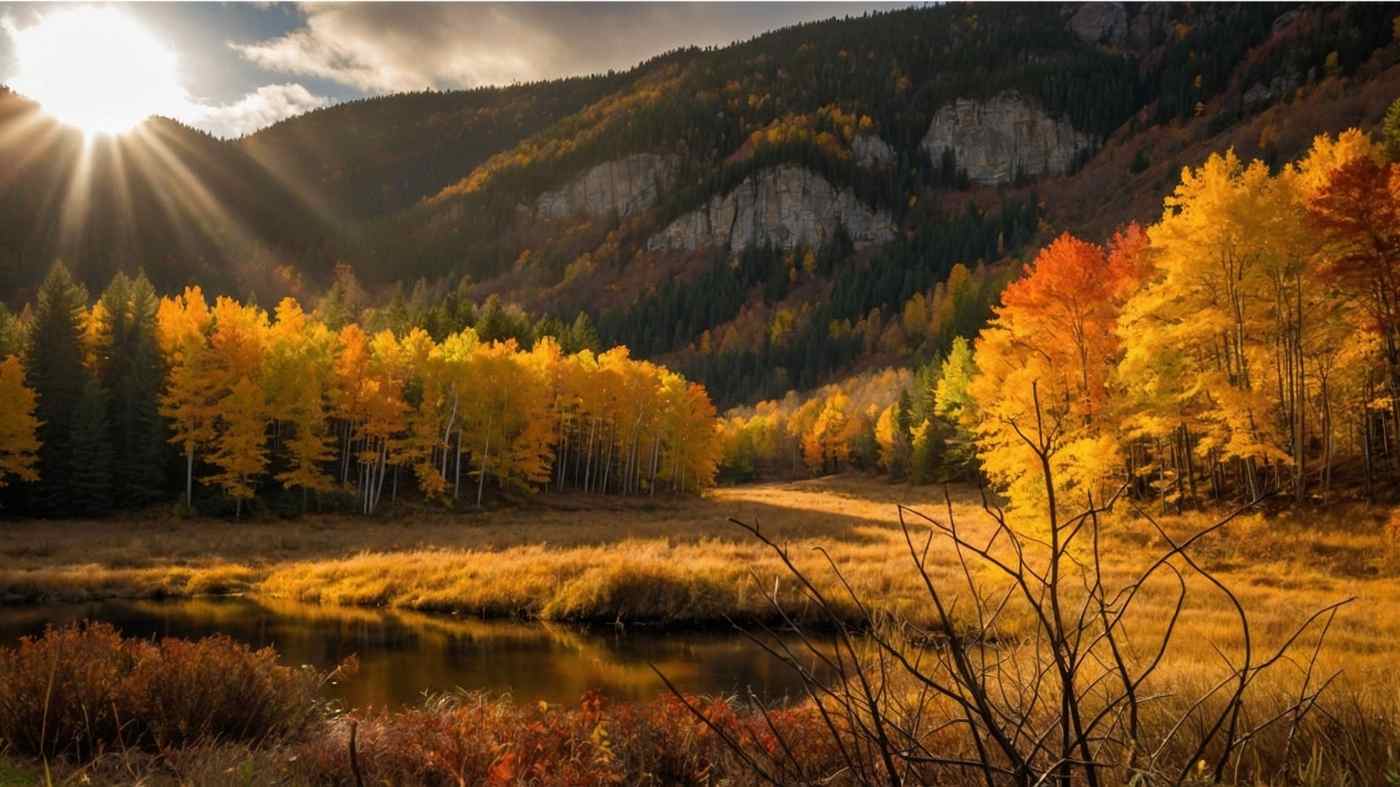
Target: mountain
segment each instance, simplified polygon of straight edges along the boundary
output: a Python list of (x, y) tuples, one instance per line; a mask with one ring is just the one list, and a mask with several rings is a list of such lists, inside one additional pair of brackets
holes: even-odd
[(277, 251), (292, 255), (315, 220), (277, 180), (232, 145), (164, 118), (152, 118), (127, 135), (89, 139), (43, 114), (37, 105), (7, 90), (0, 90), (0, 158), (6, 165), (0, 172), (0, 300), (18, 299), (33, 288), (54, 260), (63, 259), (88, 284), (102, 287), (115, 271), (142, 267), (165, 289), (197, 281), (224, 289), (265, 284), (245, 277)]
[[(565, 323), (587, 312), (606, 342), (625, 342), (639, 355), (664, 358), (704, 381), (722, 404), (807, 388), (861, 365), (940, 353), (955, 334), (975, 330), (1019, 256), (1052, 233), (1067, 229), (1101, 240), (1124, 221), (1154, 216), (1181, 169), (1226, 146), (1277, 164), (1299, 153), (1317, 132), (1374, 127), (1400, 88), (1397, 6), (1380, 4), (951, 4), (797, 25), (728, 47), (675, 50), (626, 72), (500, 88), (387, 96), (320, 109), (234, 141), (218, 141), (168, 121), (152, 120), (131, 137), (84, 146), (80, 136), (52, 126), (18, 95), (0, 94), (0, 160), (21, 162), (0, 176), (0, 300), (22, 301), (54, 258), (65, 258), (90, 286), (100, 286), (113, 269), (143, 266), (164, 289), (190, 281), (263, 299), (316, 292), (350, 272), (371, 292), (412, 312), (404, 286), (423, 279), (420, 294), (449, 287), (479, 301), (492, 295)], [(901, 314), (941, 297), (957, 306), (939, 335), (917, 335), (901, 326)], [(951, 274), (971, 293), (953, 298)]]

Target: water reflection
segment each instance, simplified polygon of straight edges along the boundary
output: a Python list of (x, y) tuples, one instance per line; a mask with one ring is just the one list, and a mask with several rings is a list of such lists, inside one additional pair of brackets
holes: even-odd
[[(661, 633), (639, 630), (589, 630), (535, 623), (489, 622), (421, 613), (318, 606), (262, 597), (165, 601), (106, 601), (86, 604), (0, 609), (0, 643), (11, 644), (22, 636), (42, 633), (44, 626), (86, 619), (108, 621), (128, 636), (197, 638), (221, 632), (255, 647), (274, 646), (287, 664), (309, 664), (326, 669), (355, 654), (361, 669), (353, 678), (326, 691), (354, 707), (414, 704), (425, 693), (461, 688), (508, 692), (519, 701), (573, 703), (587, 690), (598, 690), (616, 700), (641, 700), (668, 692), (647, 664), (655, 664), (682, 691), (704, 694), (753, 692), (768, 702), (799, 699), (803, 688), (791, 669), (737, 632)], [(808, 665), (820, 675), (818, 663)]]

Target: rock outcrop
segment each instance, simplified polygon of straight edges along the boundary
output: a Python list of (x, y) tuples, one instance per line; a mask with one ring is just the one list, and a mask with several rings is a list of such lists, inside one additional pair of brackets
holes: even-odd
[(726, 194), (713, 197), (704, 207), (681, 216), (647, 242), (648, 250), (691, 250), (721, 246), (736, 252), (757, 245), (770, 244), (787, 249), (802, 247), (817, 248), (831, 238), (837, 227), (842, 225), (857, 248), (888, 241), (894, 237), (896, 228), (889, 214), (869, 208), (851, 190), (839, 190), (821, 176), (799, 166), (783, 165), (755, 173)]
[(858, 164), (868, 169), (876, 170), (891, 167), (895, 162), (895, 153), (892, 147), (877, 135), (871, 134), (860, 134), (851, 142), (851, 148)]
[(1079, 152), (1091, 149), (1092, 141), (1089, 135), (1074, 129), (1067, 121), (1054, 119), (1015, 92), (1008, 92), (986, 100), (959, 99), (937, 111), (921, 144), (934, 161), (939, 161), (945, 149), (951, 149), (958, 167), (966, 172), (971, 181), (981, 184), (1009, 183), (1019, 175), (1066, 174)]
[(1074, 34), (1087, 43), (1120, 46), (1126, 41), (1129, 29), (1127, 11), (1121, 2), (1089, 2), (1081, 5), (1070, 18), (1069, 27)]
[(582, 215), (602, 218), (615, 212), (620, 216), (627, 216), (653, 205), (661, 191), (673, 184), (679, 164), (677, 156), (642, 153), (603, 163), (592, 168), (561, 188), (545, 192), (536, 201), (536, 214), (545, 218), (558, 219)]

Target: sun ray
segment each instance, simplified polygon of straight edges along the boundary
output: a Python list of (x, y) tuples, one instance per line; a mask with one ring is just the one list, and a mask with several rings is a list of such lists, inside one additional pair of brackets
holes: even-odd
[(18, 29), (10, 20), (3, 24), (12, 41), (18, 72), (10, 82), (14, 89), (39, 103), (47, 113), (90, 134), (120, 134), (154, 114), (178, 117), (187, 115), (192, 102), (178, 80), (176, 55), (157, 38), (118, 9), (109, 7), (85, 7), (48, 13), (32, 26)]

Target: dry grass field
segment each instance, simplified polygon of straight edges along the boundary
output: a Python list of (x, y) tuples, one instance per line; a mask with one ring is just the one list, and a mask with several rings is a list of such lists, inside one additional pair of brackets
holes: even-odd
[[(721, 489), (702, 499), (612, 500), (549, 497), (522, 507), (473, 515), (436, 514), (387, 520), (329, 517), (237, 523), (218, 520), (21, 522), (0, 528), (0, 597), (10, 602), (246, 592), (301, 601), (560, 621), (639, 622), (684, 626), (772, 623), (780, 619), (765, 595), (776, 588), (786, 614), (804, 626), (831, 625), (830, 615), (809, 601), (772, 551), (727, 518), (756, 524), (764, 535), (787, 546), (794, 562), (828, 598), (837, 617), (862, 619), (826, 558), (827, 554), (864, 603), (916, 623), (931, 623), (934, 613), (898, 519), (900, 503), (945, 522), (951, 513), (965, 539), (980, 543), (995, 530), (974, 488), (926, 489), (845, 476), (788, 484), (767, 484)], [(1312, 627), (1293, 653), (1251, 689), (1258, 712), (1286, 707), (1311, 667), (1311, 682), (1341, 672), (1307, 734), (1310, 748), (1276, 759), (1283, 728), (1274, 726), (1245, 763), (1248, 772), (1281, 774), (1267, 783), (1326, 783), (1343, 772), (1365, 784), (1382, 784), (1394, 762), (1400, 691), (1391, 677), (1400, 665), (1400, 570), (1395, 517), (1388, 509), (1345, 504), (1322, 512), (1247, 512), (1190, 549), (1198, 564), (1232, 589), (1247, 612), (1255, 659), (1283, 642), (1317, 608), (1350, 597), (1312, 659), (1321, 626)], [(1179, 560), (1188, 593), (1172, 646), (1151, 684), (1158, 697), (1147, 723), (1167, 726), (1243, 652), (1239, 620), (1228, 598)], [(1103, 524), (1101, 557), (1105, 586), (1124, 587), (1169, 546), (1147, 520), (1121, 506)], [(1126, 626), (1134, 658), (1146, 658), (1177, 603), (1177, 581), (1165, 575), (1145, 585)], [(946, 540), (929, 550), (929, 577), (953, 602), (953, 616), (971, 616), (966, 574)], [(1171, 538), (1180, 540), (1215, 521), (1212, 514), (1197, 512), (1159, 520)], [(1025, 609), (1010, 608), (997, 629), (1011, 641), (1035, 628)], [(995, 572), (973, 567), (972, 580), (989, 593), (1006, 584)], [(1065, 584), (1067, 603), (1078, 601), (1076, 577)], [(917, 520), (909, 520), (915, 540), (929, 532)], [(1092, 559), (1084, 539), (1075, 559)]]
[[(378, 606), (524, 619), (705, 625), (776, 619), (764, 592), (777, 587), (788, 613), (801, 622), (822, 622), (768, 548), (727, 520), (731, 516), (759, 526), (764, 534), (791, 547), (793, 558), (844, 611), (852, 610), (818, 547), (824, 548), (865, 601), (918, 623), (932, 615), (899, 524), (897, 503), (946, 520), (943, 488), (892, 485), (851, 475), (787, 484), (765, 484), (720, 489), (703, 499), (600, 500), (595, 498), (543, 498), (530, 506), (471, 515), (434, 514), (389, 520), (328, 517), (236, 523), (218, 520), (23, 521), (0, 527), (0, 598), (8, 603), (251, 592), (324, 604)], [(1387, 535), (1388, 511), (1351, 505), (1322, 512), (1243, 515), (1193, 548), (1193, 553), (1240, 595), (1262, 640), (1281, 635), (1321, 604), (1355, 596), (1330, 635), (1330, 648), (1345, 652), (1353, 669), (1390, 669), (1400, 633), (1400, 558)], [(1121, 508), (1103, 529), (1106, 582), (1125, 582), (1167, 546), (1151, 527)], [(1192, 583), (1183, 636), (1210, 640), (1233, 624), (1224, 598)], [(973, 541), (993, 530), (975, 488), (953, 488), (952, 516)], [(952, 550), (937, 543), (929, 561), (934, 581), (961, 584), (962, 574)], [(1153, 621), (1172, 608), (1174, 585), (1150, 586), (1136, 614)], [(1169, 533), (1186, 534), (1212, 520), (1199, 512), (1162, 520)]]

